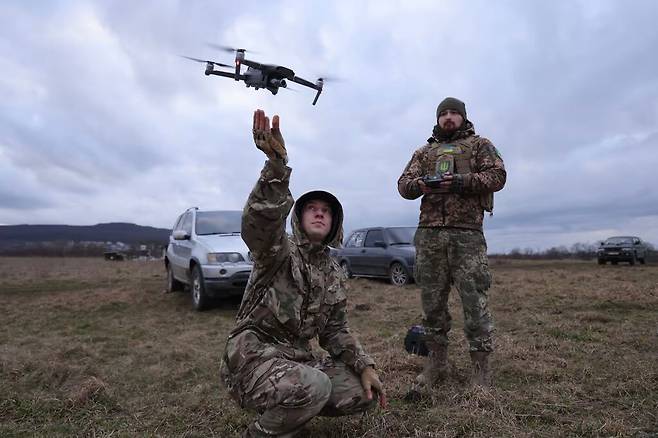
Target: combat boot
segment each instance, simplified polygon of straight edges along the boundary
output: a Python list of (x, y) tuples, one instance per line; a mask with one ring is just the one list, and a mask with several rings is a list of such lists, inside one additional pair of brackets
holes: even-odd
[(417, 385), (430, 387), (439, 381), (446, 378), (448, 371), (447, 349), (447, 345), (435, 343), (436, 342), (427, 342), (428, 351), (428, 355), (422, 372), (415, 379)]
[(421, 399), (423, 395), (427, 395), (432, 385), (446, 378), (448, 373), (447, 345), (433, 342), (426, 342), (428, 350), (428, 355), (424, 365), (423, 371), (415, 378), (415, 382), (405, 396), (405, 400), (409, 402), (415, 402)]
[(488, 360), (489, 352), (475, 351), (470, 353), (472, 367), (471, 384), (474, 386), (479, 386), (483, 388), (487, 388), (491, 386), (491, 371), (489, 367)]

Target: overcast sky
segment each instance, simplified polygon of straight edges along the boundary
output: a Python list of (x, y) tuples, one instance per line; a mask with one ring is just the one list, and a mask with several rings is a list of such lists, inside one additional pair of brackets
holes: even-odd
[[(484, 219), (490, 253), (596, 241), (615, 234), (633, 234), (658, 245), (658, 26), (658, 1), (397, 1), (148, 1), (3, 1), (0, 10), (0, 224), (87, 224), (125, 222), (170, 228), (178, 214), (190, 206), (212, 209), (241, 209), (264, 163), (264, 155), (253, 146), (250, 123), (255, 107), (279, 114), (293, 170), (291, 188), (294, 197), (317, 187), (334, 192), (344, 204), (347, 230), (364, 226), (417, 224), (419, 202), (401, 199), (395, 182), (415, 149), (423, 145), (435, 123), (435, 107), (446, 95), (463, 99), (477, 133), (492, 140), (503, 156), (508, 174), (507, 186), (495, 196), (495, 215)], [(313, 81), (322, 74), (340, 77), (343, 81), (327, 83), (316, 107), (311, 105), (314, 91), (300, 86), (272, 95), (226, 78), (203, 76), (204, 66), (176, 56), (185, 55), (231, 64), (233, 55), (208, 48), (207, 41), (255, 50), (249, 59), (291, 67), (298, 75)]]

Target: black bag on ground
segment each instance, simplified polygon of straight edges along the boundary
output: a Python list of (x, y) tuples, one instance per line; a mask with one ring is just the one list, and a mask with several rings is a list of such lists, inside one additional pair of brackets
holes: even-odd
[(408, 331), (405, 337), (404, 343), (405, 349), (408, 353), (423, 356), (428, 356), (428, 350), (426, 345), (424, 341), (425, 334), (425, 330), (423, 326), (419, 325), (413, 325)]

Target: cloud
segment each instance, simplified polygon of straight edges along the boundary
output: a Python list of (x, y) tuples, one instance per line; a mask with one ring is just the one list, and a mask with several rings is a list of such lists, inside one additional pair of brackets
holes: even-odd
[[(653, 30), (658, 4), (649, 0), (633, 2), (633, 7), (613, 1), (556, 3), (475, 1), (469, 3), (342, 1), (326, 4), (291, 1), (242, 4), (168, 1), (127, 4), (100, 2), (52, 2), (35, 7), (23, 2), (8, 2), (0, 19), (0, 183), (0, 222), (86, 224), (116, 220), (166, 227), (188, 206), (223, 209), (241, 208), (265, 159), (251, 141), (251, 113), (256, 107), (280, 115), (294, 173), (290, 188), (295, 196), (317, 187), (336, 192), (346, 208), (346, 227), (416, 224), (419, 202), (400, 199), (395, 181), (413, 153), (431, 133), (436, 105), (446, 94), (463, 98), (478, 133), (491, 139), (503, 154), (508, 172), (508, 186), (496, 195), (495, 215), (484, 220), (491, 251), (530, 246), (537, 248), (599, 239), (608, 234), (636, 234), (658, 243), (653, 171), (657, 166), (658, 81), (653, 53), (658, 49), (658, 35)], [(176, 56), (185, 55), (231, 63), (233, 55), (209, 48), (206, 41), (252, 49), (256, 60), (289, 66), (307, 80), (330, 74), (343, 80), (327, 83), (317, 106), (310, 106), (315, 92), (300, 86), (273, 95), (266, 91), (249, 89), (231, 79), (203, 76), (204, 66)]]

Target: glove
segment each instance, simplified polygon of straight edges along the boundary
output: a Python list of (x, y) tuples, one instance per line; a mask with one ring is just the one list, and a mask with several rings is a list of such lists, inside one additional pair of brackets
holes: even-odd
[(254, 126), (253, 133), (254, 141), (257, 148), (263, 151), (269, 159), (283, 159), (287, 164), (287, 152), (285, 148), (285, 143), (279, 128), (279, 120), (278, 116), (274, 116), (271, 129), (269, 129), (269, 121), (266, 122), (266, 129), (259, 129)]
[(464, 190), (464, 178), (462, 174), (454, 174), (453, 176), (452, 183), (450, 187), (450, 192), (455, 193), (462, 193)]

